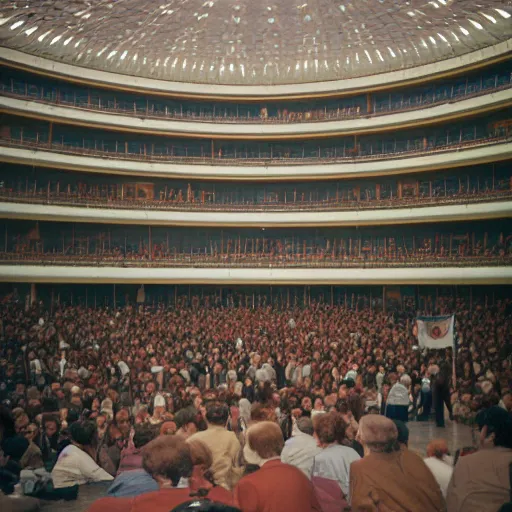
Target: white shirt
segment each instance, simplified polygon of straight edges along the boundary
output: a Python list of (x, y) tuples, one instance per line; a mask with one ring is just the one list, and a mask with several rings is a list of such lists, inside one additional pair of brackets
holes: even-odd
[(297, 433), (294, 433), (293, 437), (289, 438), (285, 443), (284, 447), (281, 454), (281, 462), (292, 465), (303, 471), (306, 476), (310, 478), (315, 456), (319, 454), (322, 450), (318, 446), (316, 440), (310, 435), (304, 433), (297, 429)]
[(63, 449), (59, 456), (56, 464), (52, 471), (52, 477), (55, 488), (61, 488), (70, 487), (77, 484), (82, 485), (87, 483), (105, 481), (110, 481), (114, 479), (110, 474), (97, 465), (95, 461), (86, 453), (74, 445), (70, 445)]
[(444, 498), (446, 498), (448, 486), (453, 472), (453, 463), (452, 458), (448, 456), (444, 456), (443, 461), (435, 457), (430, 457), (423, 460), (427, 466), (431, 471), (439, 485), (441, 489)]

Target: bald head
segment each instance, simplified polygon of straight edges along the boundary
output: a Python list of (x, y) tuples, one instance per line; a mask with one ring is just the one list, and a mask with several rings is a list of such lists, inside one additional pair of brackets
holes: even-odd
[(282, 432), (280, 428), (276, 423), (268, 421), (263, 421), (255, 424), (247, 430), (247, 442), (251, 450), (257, 453), (261, 459), (267, 459), (280, 456), (284, 445), (284, 440)]
[(398, 434), (397, 427), (393, 421), (383, 416), (377, 415), (367, 415), (360, 419), (359, 423), (358, 440), (372, 452), (388, 452), (395, 451), (398, 446), (397, 442)]

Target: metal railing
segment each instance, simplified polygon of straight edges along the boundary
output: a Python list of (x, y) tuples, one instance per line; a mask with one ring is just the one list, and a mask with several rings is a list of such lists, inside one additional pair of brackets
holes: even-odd
[[(383, 141), (374, 153), (373, 146), (360, 148), (340, 147), (319, 149), (317, 156), (288, 156), (284, 153), (265, 153), (261, 156), (248, 156), (248, 152), (240, 151), (234, 154), (225, 152), (221, 156), (209, 155), (188, 155), (188, 148), (180, 148), (185, 150), (185, 156), (173, 154), (178, 149), (173, 146), (165, 148), (165, 152), (155, 153), (152, 145), (141, 147), (139, 153), (126, 151), (126, 146), (116, 143), (114, 151), (108, 151), (108, 144), (87, 141), (87, 148), (84, 140), (81, 147), (78, 143), (60, 142), (47, 142), (37, 133), (32, 136), (22, 134), (18, 137), (0, 136), (0, 145), (48, 151), (59, 153), (101, 157), (103, 159), (113, 159), (191, 164), (256, 166), (284, 166), (288, 165), (329, 164), (357, 161), (376, 161), (391, 158), (395, 159), (443, 153), (467, 148), (493, 145), (509, 142), (512, 138), (512, 134), (507, 132), (498, 134), (490, 134), (468, 140), (441, 138), (434, 143), (418, 139), (395, 142), (391, 151)], [(120, 151), (124, 147), (125, 151)]]
[(297, 201), (260, 203), (247, 201), (236, 203), (175, 201), (155, 199), (124, 199), (108, 197), (94, 197), (63, 191), (59, 192), (39, 190), (34, 192), (30, 191), (17, 191), (7, 188), (0, 188), (0, 201), (16, 203), (61, 206), (68, 206), (86, 208), (169, 211), (239, 212), (254, 211), (287, 212), (292, 211), (355, 211), (389, 209), (416, 208), (435, 206), (464, 205), (511, 200), (512, 196), (512, 190), (488, 190), (472, 193), (459, 193), (443, 196), (425, 196), (353, 201), (334, 198), (330, 200), (318, 201)]
[(406, 268), (429, 268), (507, 266), (512, 265), (512, 254), (484, 256), (472, 256), (464, 255), (450, 256), (430, 255), (388, 258), (384, 256), (358, 257), (338, 257), (311, 255), (301, 256), (296, 254), (294, 258), (276, 257), (255, 257), (251, 255), (232, 255), (217, 256), (182, 254), (170, 255), (163, 257), (140, 257), (136, 255), (131, 257), (102, 255), (65, 256), (61, 254), (50, 253), (46, 254), (30, 253), (0, 252), (0, 264), (9, 265), (75, 266), (79, 267), (88, 266), (134, 268), (281, 268)]
[(280, 124), (321, 122), (337, 120), (346, 120), (411, 111), (466, 99), (510, 88), (512, 84), (512, 74), (506, 75), (495, 74), (491, 76), (456, 86), (447, 87), (443, 86), (428, 92), (411, 92), (409, 96), (404, 95), (398, 100), (390, 98), (389, 100), (373, 101), (371, 112), (356, 105), (341, 105), (335, 108), (309, 109), (296, 111), (284, 109), (281, 116), (249, 115), (228, 115), (225, 107), (224, 115), (199, 108), (199, 112), (185, 109), (180, 105), (179, 109), (146, 101), (146, 105), (142, 107), (136, 102), (132, 102), (103, 99), (95, 92), (94, 96), (67, 92), (55, 87), (46, 87), (15, 80), (0, 84), (0, 92), (5, 96), (49, 104), (55, 104), (78, 109), (128, 116), (169, 120), (227, 124)]

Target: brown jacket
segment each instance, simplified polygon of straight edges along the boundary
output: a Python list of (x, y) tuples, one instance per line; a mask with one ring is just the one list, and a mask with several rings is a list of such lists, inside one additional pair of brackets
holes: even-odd
[(447, 491), (447, 504), (448, 512), (495, 512), (506, 502), (510, 499), (509, 467), (512, 462), (512, 449), (500, 447), (495, 447), (490, 449), (483, 449), (473, 454), (460, 458), (456, 466)]
[(440, 488), (431, 472), (420, 457), (407, 449), (391, 453), (372, 453), (360, 460), (352, 463), (350, 470), (350, 489), (351, 503), (353, 512), (444, 512), (445, 506)]

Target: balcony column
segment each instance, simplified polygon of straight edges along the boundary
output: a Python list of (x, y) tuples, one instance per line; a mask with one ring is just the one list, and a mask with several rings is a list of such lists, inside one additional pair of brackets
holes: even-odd
[(48, 142), (49, 147), (52, 147), (53, 133), (53, 122), (50, 122), (49, 125)]
[(370, 93), (368, 93), (367, 96), (367, 113), (372, 113), (372, 97)]

